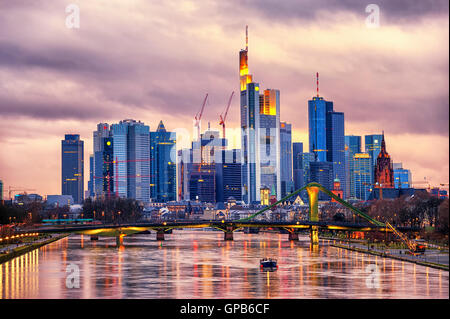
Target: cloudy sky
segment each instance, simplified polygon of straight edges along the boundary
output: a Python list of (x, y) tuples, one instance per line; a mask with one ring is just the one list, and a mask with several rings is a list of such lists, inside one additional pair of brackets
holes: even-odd
[[(255, 80), (264, 88), (275, 88), (281, 90), (281, 120), (293, 123), (293, 141), (302, 141), (307, 150), (307, 102), (315, 93), (315, 73), (320, 72), (320, 95), (334, 102), (335, 110), (345, 112), (345, 135), (360, 135), (385, 133), (388, 151), (393, 160), (412, 170), (413, 180), (429, 179), (433, 184), (449, 182), (449, 31), (448, 0), (372, 0), (366, 3), (361, 0), (207, 0), (203, 1), (87, 0), (0, 0), (0, 177), (6, 188), (11, 185), (35, 189), (40, 194), (59, 194), (61, 190), (61, 141), (66, 133), (78, 133), (85, 142), (85, 172), (87, 177), (89, 155), (92, 151), (92, 132), (99, 122), (114, 123), (127, 118), (142, 120), (154, 130), (161, 119), (168, 129), (178, 131), (179, 146), (187, 146), (193, 132), (192, 122), (205, 96), (209, 92), (209, 102), (204, 112), (202, 126), (218, 128), (218, 117), (225, 107), (230, 93), (239, 91), (238, 51), (245, 46), (245, 25), (249, 25), (249, 69)], [(232, 146), (241, 147), (238, 136), (239, 118), (239, 100), (234, 97), (227, 121)], [(80, 28), (66, 28), (66, 6), (72, 3), (78, 5), (80, 12)], [(370, 3), (376, 3), (380, 9), (379, 28), (367, 28), (365, 7)]]

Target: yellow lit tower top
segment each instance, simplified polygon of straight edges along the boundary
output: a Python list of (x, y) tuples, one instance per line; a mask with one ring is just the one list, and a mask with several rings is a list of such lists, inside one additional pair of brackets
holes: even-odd
[(246, 46), (245, 50), (241, 50), (239, 55), (240, 61), (240, 81), (241, 91), (242, 91), (246, 90), (247, 84), (252, 82), (252, 75), (249, 74), (248, 65), (248, 24), (246, 27)]

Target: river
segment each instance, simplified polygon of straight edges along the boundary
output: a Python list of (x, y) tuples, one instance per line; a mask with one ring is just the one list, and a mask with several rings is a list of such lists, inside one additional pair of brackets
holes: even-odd
[[(172, 235), (166, 235), (166, 240), (161, 242), (155, 241), (155, 233), (125, 237), (123, 246), (117, 248), (115, 238), (100, 237), (99, 241), (91, 241), (89, 236), (72, 235), (13, 259), (0, 265), (0, 295), (1, 299), (52, 298), (188, 298), (337, 298), (449, 298), (449, 272), (391, 259), (383, 258), (329, 246), (329, 242), (321, 239), (319, 247), (310, 247), (308, 236), (300, 236), (299, 242), (288, 242), (286, 234), (263, 233), (255, 234), (234, 233), (234, 241), (224, 241), (222, 231), (174, 230)], [(259, 259), (266, 256), (278, 259), (279, 270), (272, 272), (260, 271)]]

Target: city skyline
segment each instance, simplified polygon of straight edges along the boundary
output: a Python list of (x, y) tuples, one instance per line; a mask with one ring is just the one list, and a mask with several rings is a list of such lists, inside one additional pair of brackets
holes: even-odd
[[(235, 7), (246, 6), (255, 13), (249, 20), (239, 16), (231, 26), (223, 18), (214, 23), (213, 18), (187, 29), (195, 31), (191, 40), (202, 45), (198, 48), (189, 41), (185, 55), (176, 50), (167, 50), (164, 43), (172, 48), (185, 31), (173, 26), (151, 34), (124, 25), (126, 18), (109, 8), (116, 21), (106, 20), (100, 26), (91, 19), (100, 8), (96, 4), (80, 3), (81, 28), (71, 30), (64, 27), (64, 6), (55, 8), (43, 0), (45, 12), (19, 5), (9, 4), (0, 13), (2, 29), (16, 36), (10, 39), (7, 33), (0, 32), (0, 77), (10, 80), (0, 92), (0, 112), (2, 120), (0, 131), (0, 176), (6, 190), (9, 185), (35, 188), (38, 194), (59, 194), (60, 168), (58, 143), (65, 134), (78, 134), (85, 141), (84, 170), (89, 172), (89, 158), (92, 148), (92, 132), (99, 122), (113, 123), (128, 118), (144, 121), (153, 132), (161, 119), (170, 132), (183, 127), (191, 135), (178, 145), (177, 149), (188, 147), (194, 133), (192, 121), (207, 91), (211, 95), (202, 120), (203, 128), (209, 122), (218, 130), (219, 116), (231, 91), (238, 91), (236, 52), (244, 47), (244, 25), (249, 24), (249, 43), (251, 55), (251, 73), (262, 86), (276, 88), (281, 92), (281, 121), (292, 124), (292, 142), (302, 142), (304, 149), (308, 149), (307, 101), (315, 95), (315, 72), (320, 72), (320, 95), (334, 102), (337, 110), (345, 113), (345, 135), (363, 136), (385, 132), (389, 140), (389, 153), (394, 162), (401, 162), (412, 172), (413, 180), (422, 180), (426, 175), (432, 184), (448, 183), (448, 18), (448, 14), (432, 8), (421, 15), (413, 9), (395, 24), (392, 19), (398, 15), (393, 6), (380, 4), (382, 20), (379, 29), (366, 29), (364, 6), (354, 4), (354, 8), (332, 6), (329, 11), (315, 11), (311, 17), (300, 16), (296, 18), (280, 9), (274, 16), (275, 27), (264, 26), (263, 19), (266, 13), (255, 7), (234, 3)], [(240, 148), (239, 102), (237, 98), (232, 102), (227, 123), (227, 136), (230, 148)], [(99, 35), (108, 43), (116, 37), (114, 26), (136, 35), (114, 54), (93, 44)], [(216, 3), (200, 9), (193, 4), (174, 8), (174, 15), (189, 12), (196, 17), (201, 10), (212, 10), (213, 16), (220, 16), (218, 7), (230, 5)], [(157, 30), (158, 21), (122, 4), (121, 10), (138, 19), (139, 26)], [(142, 68), (119, 59), (121, 54), (128, 55), (138, 63), (147, 58), (153, 58), (164, 67), (164, 75), (155, 63), (144, 63)], [(29, 24), (22, 26), (7, 18), (9, 10), (30, 17)], [(301, 41), (284, 31), (290, 27), (300, 38), (309, 34), (309, 41)], [(35, 37), (26, 43), (36, 23), (42, 24)], [(402, 46), (383, 53), (386, 44), (393, 45), (398, 40)], [(158, 12), (163, 25), (169, 18), (168, 12)], [(26, 164), (32, 158), (41, 159), (41, 164)], [(139, 36), (156, 45), (141, 44)], [(158, 5), (144, 5), (144, 13)], [(46, 32), (52, 32), (52, 39), (46, 39)], [(41, 50), (38, 44), (43, 44), (49, 50)], [(12, 50), (18, 55), (3, 54)], [(26, 93), (17, 99), (17, 94), (22, 91)], [(407, 69), (411, 63), (418, 68)], [(349, 53), (359, 47), (359, 53)], [(88, 179), (85, 175), (85, 190)]]

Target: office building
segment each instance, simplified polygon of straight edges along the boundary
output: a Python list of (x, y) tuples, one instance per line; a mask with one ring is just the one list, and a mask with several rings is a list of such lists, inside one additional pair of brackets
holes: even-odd
[(176, 200), (176, 132), (167, 132), (162, 121), (161, 120), (156, 131), (150, 133), (151, 171), (151, 178), (150, 189), (152, 201), (163, 202), (172, 201)]
[[(328, 190), (332, 190), (333, 186), (333, 163), (328, 162), (313, 161), (315, 162), (310, 162), (310, 182), (315, 182), (320, 184)], [(328, 195), (322, 192), (319, 192), (319, 200), (329, 200), (330, 198)]]
[(367, 153), (357, 153), (353, 155), (353, 172), (352, 176), (353, 180), (351, 184), (354, 189), (352, 190), (352, 194), (354, 194), (354, 198), (362, 200), (368, 200), (372, 189), (372, 164), (371, 156)]
[(394, 179), (394, 187), (397, 189), (401, 188), (404, 189), (410, 188), (412, 183), (411, 172), (410, 170), (403, 168), (402, 163), (393, 163)]
[(332, 111), (333, 103), (331, 102), (326, 105), (330, 108), (327, 111), (327, 161), (333, 163), (333, 176), (339, 179), (341, 188), (345, 199), (347, 194), (347, 185), (345, 157), (345, 146), (344, 123), (344, 113)]
[(233, 149), (231, 150), (225, 150), (221, 152), (224, 154), (224, 160), (220, 163), (216, 163), (216, 202), (227, 202), (230, 198), (234, 198), (237, 202), (242, 200), (242, 188), (241, 175), (242, 171), (241, 158), (241, 149)]
[(299, 188), (303, 187), (304, 183), (303, 160), (302, 162), (303, 154), (303, 143), (299, 142), (296, 142), (292, 144), (293, 169), (293, 174), (294, 186), (295, 190), (299, 189)]
[(94, 156), (92, 153), (89, 157), (89, 172), (88, 191), (88, 196), (86, 197), (93, 197), (94, 195)]
[(293, 164), (292, 141), (292, 127), (290, 123), (281, 122), (280, 125), (280, 171), (281, 175), (280, 179), (281, 183), (281, 197), (284, 198), (288, 194), (294, 192), (293, 169)]
[(115, 197), (133, 198), (139, 201), (146, 202), (150, 202), (150, 138), (149, 127), (141, 122), (130, 119), (126, 119), (110, 126), (106, 123), (101, 123), (97, 125), (97, 130), (93, 132), (94, 138), (94, 192), (95, 197), (104, 197), (108, 198)]
[[(338, 177), (340, 184), (345, 196), (347, 193), (347, 189), (345, 155), (344, 120), (344, 113), (334, 111), (333, 106), (333, 102), (324, 100), (324, 98), (319, 96), (317, 86), (317, 95), (308, 101), (308, 119), (309, 143), (310, 153), (315, 154), (315, 161), (322, 162), (328, 162), (333, 164), (333, 175)], [(317, 85), (318, 83), (318, 73), (317, 75)]]
[(345, 136), (345, 161), (346, 179), (348, 187), (347, 188), (347, 193), (344, 198), (355, 198), (354, 188), (353, 181), (354, 180), (353, 175), (353, 156), (357, 153), (361, 153), (361, 136), (355, 136), (351, 135), (349, 136)]
[(366, 135), (365, 138), (365, 153), (369, 154), (371, 158), (372, 172), (372, 178), (374, 181), (374, 171), (376, 163), (377, 157), (381, 150), (382, 135), (378, 134), (374, 134), (372, 135)]
[(315, 159), (316, 155), (313, 153), (303, 153), (302, 156), (303, 177), (303, 183), (302, 187), (306, 185), (311, 182), (312, 182), (311, 175), (311, 171), (310, 164), (315, 161)]
[(78, 134), (66, 134), (65, 139), (61, 141), (62, 149), (62, 195), (71, 195), (76, 203), (81, 204), (84, 198), (84, 143)]
[(248, 36), (246, 36), (246, 50), (241, 50), (239, 54), (240, 86), (240, 116), (241, 124), (242, 168), (243, 201), (247, 203), (261, 202), (261, 187), (275, 188), (277, 198), (281, 198), (280, 161), (280, 90), (268, 89), (261, 93), (259, 83), (254, 82), (249, 72), (248, 63)]

